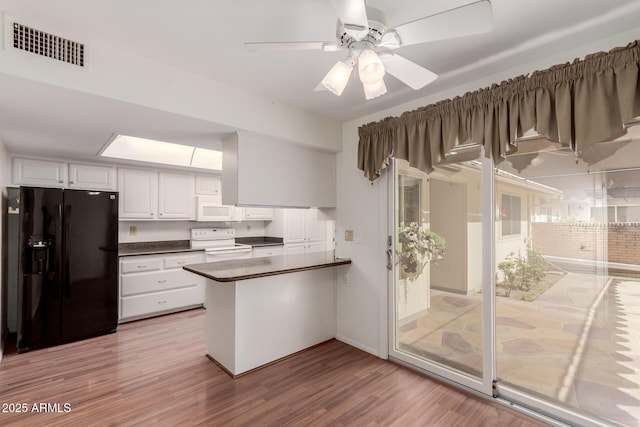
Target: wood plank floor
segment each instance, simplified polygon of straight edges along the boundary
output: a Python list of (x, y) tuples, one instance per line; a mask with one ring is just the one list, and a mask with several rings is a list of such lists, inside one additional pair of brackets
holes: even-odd
[[(337, 341), (331, 341), (266, 368), (234, 380), (205, 357), (204, 330), (204, 311), (200, 309), (121, 325), (118, 333), (18, 355), (7, 350), (0, 366), (0, 402), (5, 410), (16, 410), (10, 404), (26, 404), (27, 413), (0, 412), (0, 425), (57, 426), (119, 425), (128, 426), (176, 426), (189, 425), (224, 426), (389, 425), (412, 426), (539, 426), (543, 424), (508, 409), (464, 393)], [(34, 404), (59, 404), (59, 412), (32, 412)], [(55, 405), (49, 405), (48, 410), (56, 410)], [(67, 413), (64, 404), (71, 405)]]

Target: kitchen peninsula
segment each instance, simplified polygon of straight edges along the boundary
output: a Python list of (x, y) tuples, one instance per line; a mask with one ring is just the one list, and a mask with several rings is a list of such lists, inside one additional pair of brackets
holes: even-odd
[(208, 357), (234, 377), (335, 337), (336, 331), (336, 267), (350, 264), (351, 260), (335, 258), (333, 252), (312, 253), (243, 259), (188, 265), (183, 269), (207, 278), (205, 286), (206, 323), (205, 329)]

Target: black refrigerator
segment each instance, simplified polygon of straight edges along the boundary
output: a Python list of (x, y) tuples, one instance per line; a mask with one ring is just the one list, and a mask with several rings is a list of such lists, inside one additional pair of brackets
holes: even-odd
[(118, 319), (118, 193), (112, 192), (20, 187), (19, 232), (19, 258), (17, 328), (17, 349), (19, 353), (33, 349), (81, 339), (116, 331)]

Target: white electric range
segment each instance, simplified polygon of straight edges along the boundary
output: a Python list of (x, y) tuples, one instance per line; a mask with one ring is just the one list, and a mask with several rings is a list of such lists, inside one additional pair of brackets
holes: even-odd
[(252, 247), (249, 245), (237, 244), (235, 241), (235, 229), (231, 228), (196, 228), (191, 230), (191, 239), (190, 244), (192, 249), (204, 249), (207, 262), (219, 261), (233, 259), (246, 259), (252, 257)]

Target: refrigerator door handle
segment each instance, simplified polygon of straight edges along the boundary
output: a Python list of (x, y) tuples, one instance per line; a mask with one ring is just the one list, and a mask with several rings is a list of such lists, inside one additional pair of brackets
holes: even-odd
[(64, 263), (62, 267), (62, 272), (61, 276), (63, 293), (63, 296), (70, 297), (71, 293), (71, 288), (69, 279), (70, 275), (69, 269), (70, 267), (70, 245), (73, 243), (69, 241), (69, 225), (71, 222), (71, 205), (64, 205), (64, 221), (62, 224), (62, 231), (63, 229), (62, 237), (64, 248)]

